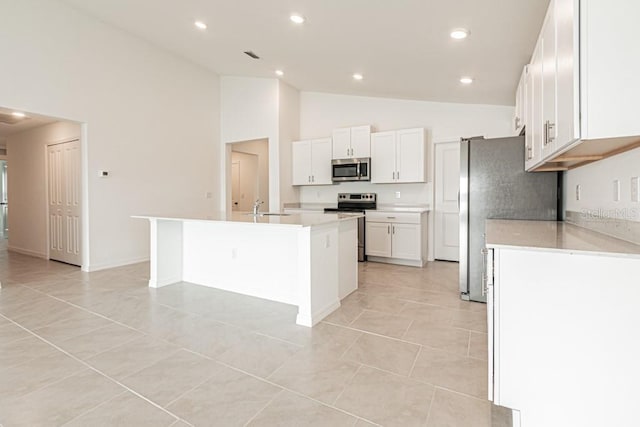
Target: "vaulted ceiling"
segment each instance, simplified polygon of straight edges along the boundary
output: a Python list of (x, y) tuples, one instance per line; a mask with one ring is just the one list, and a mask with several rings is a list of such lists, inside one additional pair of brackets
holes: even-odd
[[(274, 77), (276, 68), (284, 71), (283, 80), (299, 90), (451, 102), (513, 105), (516, 85), (523, 67), (530, 58), (549, 0), (179, 0), (62, 0), (82, 11), (222, 75)], [(453, 40), (449, 35), (452, 29), (461, 27), (471, 31), (466, 40)], [(303, 25), (293, 24), (288, 17), (293, 13), (299, 13), (307, 19)], [(460, 76), (471, 76), (475, 81), (470, 85), (461, 85)], [(196, 19), (206, 23), (208, 28), (202, 31), (194, 26)], [(242, 53), (249, 49), (262, 58), (255, 60)], [(353, 73), (363, 73), (364, 80), (354, 81)]]

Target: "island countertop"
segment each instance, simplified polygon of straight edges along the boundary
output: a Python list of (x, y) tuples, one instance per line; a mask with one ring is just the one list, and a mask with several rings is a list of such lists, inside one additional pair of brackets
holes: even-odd
[(490, 219), (486, 221), (486, 247), (570, 252), (590, 254), (640, 258), (640, 245), (628, 242), (564, 222), (546, 221), (504, 220)]
[(132, 218), (151, 219), (173, 221), (196, 222), (221, 222), (266, 225), (274, 225), (296, 227), (309, 227), (322, 225), (364, 217), (362, 213), (343, 212), (332, 214), (316, 213), (276, 214), (262, 213), (257, 216), (246, 212), (235, 212), (229, 213), (221, 212), (217, 212), (209, 215), (193, 216), (195, 215), (136, 215)]

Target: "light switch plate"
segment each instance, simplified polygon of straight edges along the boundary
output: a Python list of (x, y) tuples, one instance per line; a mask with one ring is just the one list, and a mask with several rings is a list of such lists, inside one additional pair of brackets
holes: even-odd
[(640, 198), (639, 192), (640, 194), (640, 182), (638, 177), (632, 177), (631, 180), (631, 201), (634, 202), (638, 202), (640, 201), (639, 196)]
[(620, 201), (620, 181), (618, 180), (614, 180), (613, 183), (613, 201)]
[(401, 193), (400, 191), (396, 191), (395, 193), (395, 197), (396, 199), (400, 199), (401, 197)]

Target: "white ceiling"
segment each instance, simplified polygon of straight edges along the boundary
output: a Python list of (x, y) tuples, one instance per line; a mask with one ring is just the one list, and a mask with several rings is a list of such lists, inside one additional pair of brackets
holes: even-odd
[[(27, 113), (27, 117), (24, 119), (14, 124), (9, 124), (0, 122), (0, 146), (4, 146), (4, 141), (8, 136), (22, 132), (52, 123), (56, 122), (59, 120), (46, 117)], [(0, 113), (11, 114), (12, 110), (4, 108), (0, 108)]]
[[(276, 67), (285, 70), (284, 81), (301, 90), (437, 101), (513, 105), (515, 89), (522, 68), (530, 58), (549, 0), (179, 0), (62, 0), (96, 17), (223, 75), (273, 77)], [(459, 27), (468, 28), (472, 33), (467, 40), (455, 41), (449, 37), (450, 30)], [(302, 26), (290, 23), (289, 16), (294, 11), (308, 18)], [(476, 79), (472, 86), (462, 86), (458, 80), (464, 74)], [(206, 31), (197, 30), (192, 23), (200, 19), (209, 25)], [(245, 49), (255, 51), (263, 59), (253, 60), (244, 54)], [(354, 72), (363, 73), (364, 81), (356, 82), (351, 77)]]

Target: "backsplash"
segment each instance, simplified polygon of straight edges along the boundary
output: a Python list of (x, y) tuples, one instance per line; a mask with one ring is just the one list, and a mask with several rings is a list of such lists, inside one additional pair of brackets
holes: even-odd
[(565, 211), (565, 221), (573, 224), (582, 227), (601, 233), (623, 240), (640, 245), (640, 222), (631, 220), (615, 216), (620, 213), (623, 217), (623, 212), (596, 210), (585, 210), (581, 212), (571, 211)]
[[(306, 186), (300, 187), (300, 203), (336, 203), (338, 193), (362, 193), (369, 192), (378, 194), (378, 203), (385, 204), (432, 204), (432, 183), (383, 184), (374, 184), (366, 182), (345, 182), (328, 186)], [(396, 192), (400, 192), (400, 198), (396, 197)]]

